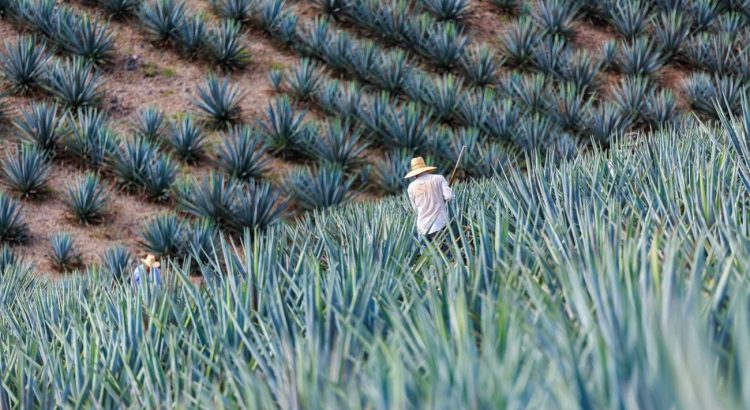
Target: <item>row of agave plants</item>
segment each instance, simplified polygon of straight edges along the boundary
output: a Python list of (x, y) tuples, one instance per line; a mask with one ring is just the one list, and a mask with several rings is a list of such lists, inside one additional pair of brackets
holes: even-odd
[[(627, 403), (637, 408), (748, 408), (746, 355), (750, 348), (749, 288), (745, 268), (750, 260), (747, 195), (750, 110), (742, 118), (719, 129), (692, 123), (558, 164), (534, 160), (526, 170), (512, 169), (502, 176), (458, 186), (450, 211), (455, 225), (448, 242), (452, 257), (427, 244), (423, 252), (426, 263), (413, 264), (420, 252), (405, 197), (351, 206), (309, 216), (294, 224), (277, 225), (260, 234), (247, 234), (240, 244), (219, 240), (209, 258), (184, 263), (164, 262), (165, 283), (159, 288), (122, 285), (114, 251), (87, 274), (50, 282), (13, 263), (0, 276), (0, 404), (4, 407), (119, 407), (398, 408), (429, 407), (464, 408), (611, 408)], [(193, 285), (186, 274), (196, 269), (204, 273), (204, 286)]]
[[(467, 63), (474, 75), (456, 76), (449, 74), (436, 78), (421, 69), (402, 50), (388, 51), (372, 42), (356, 40), (345, 31), (332, 31), (330, 20), (317, 19), (301, 28), (294, 47), (303, 54), (323, 61), (328, 68), (351, 76), (359, 82), (393, 93), (402, 95), (422, 105), (423, 114), (447, 125), (477, 128), (485, 136), (505, 142), (511, 141), (523, 148), (555, 148), (569, 139), (571, 135), (606, 142), (610, 137), (635, 128), (663, 126), (678, 121), (681, 114), (674, 94), (658, 85), (655, 75), (663, 65), (660, 52), (646, 37), (633, 42), (606, 43), (599, 58), (593, 58), (586, 52), (574, 51), (563, 33), (554, 33), (542, 24), (543, 18), (523, 18), (501, 37), (504, 65), (517, 71), (500, 77), (498, 60), (487, 47), (481, 47), (471, 55), (482, 56)], [(693, 109), (707, 118), (718, 119), (712, 103), (717, 99), (728, 101), (736, 110), (741, 95), (746, 91), (746, 82), (739, 78), (716, 73), (697, 73), (686, 81), (684, 92)], [(491, 115), (514, 101), (520, 101), (520, 121), (526, 131), (512, 139), (502, 133), (486, 133), (494, 119)], [(612, 90), (612, 100), (604, 101), (600, 98), (603, 70), (615, 70), (626, 77)], [(315, 70), (306, 69), (295, 74), (305, 94), (316, 83)], [(231, 12), (216, 12), (231, 17)], [(251, 13), (254, 8), (250, 7), (243, 12)]]

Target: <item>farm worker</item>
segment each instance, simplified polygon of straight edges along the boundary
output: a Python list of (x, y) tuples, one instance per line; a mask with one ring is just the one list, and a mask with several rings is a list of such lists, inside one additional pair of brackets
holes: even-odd
[(145, 282), (154, 282), (158, 288), (161, 284), (160, 264), (152, 254), (148, 254), (146, 258), (141, 260), (141, 264), (136, 269), (133, 274), (133, 279), (136, 286), (140, 285), (142, 280)]
[(404, 178), (415, 178), (408, 186), (408, 197), (417, 217), (416, 223), (419, 234), (432, 243), (448, 224), (448, 215), (446, 202), (455, 198), (447, 180), (442, 175), (432, 174), (436, 167), (426, 165), (423, 157), (416, 157), (411, 160), (410, 166), (411, 170)]

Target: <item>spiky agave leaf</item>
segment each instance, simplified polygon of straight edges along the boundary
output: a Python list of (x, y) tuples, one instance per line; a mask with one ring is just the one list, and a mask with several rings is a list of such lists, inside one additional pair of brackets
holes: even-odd
[[(712, 30), (721, 35), (727, 35), (735, 39), (742, 31), (744, 27), (745, 21), (741, 13), (732, 11), (722, 14), (711, 23)], [(750, 3), (745, 0), (738, 0), (746, 3), (747, 7), (750, 7)]]
[(171, 189), (179, 172), (179, 164), (166, 154), (161, 153), (154, 157), (150, 158), (145, 167), (139, 181), (147, 196), (152, 200), (162, 202), (167, 201)]
[(150, 253), (160, 258), (168, 257), (177, 258), (184, 256), (185, 250), (186, 223), (174, 213), (168, 212), (154, 217), (145, 222), (141, 234), (143, 247)]
[(650, 76), (657, 72), (664, 64), (664, 59), (657, 46), (647, 39), (641, 37), (629, 44), (625, 42), (621, 43), (621, 47), (618, 59), (618, 68), (622, 73), (632, 76)]
[(577, 92), (585, 94), (591, 94), (595, 92), (598, 86), (598, 82), (597, 78), (602, 64), (589, 56), (588, 52), (584, 50), (575, 52), (572, 57), (570, 63), (564, 69), (562, 75), (563, 80), (574, 85)]
[(654, 127), (668, 126), (676, 123), (680, 116), (680, 112), (677, 106), (677, 102), (671, 90), (665, 89), (655, 93), (649, 100), (646, 107), (646, 120)]
[(292, 67), (286, 78), (290, 93), (300, 100), (305, 101), (309, 100), (311, 96), (317, 92), (321, 84), (322, 78), (319, 65), (310, 59), (302, 58), (297, 65)]
[(203, 220), (194, 222), (186, 226), (186, 241), (185, 245), (186, 255), (190, 257), (197, 263), (202, 264), (209, 263), (217, 258), (216, 247), (219, 246), (219, 231), (215, 224), (207, 220)]
[(689, 0), (655, 0), (654, 5), (663, 12), (668, 13), (675, 11), (684, 10), (689, 7)]
[(123, 281), (130, 273), (135, 261), (130, 251), (125, 246), (117, 245), (107, 249), (100, 258), (100, 262), (103, 269), (111, 275), (116, 281)]
[(185, 3), (181, 0), (148, 0), (143, 2), (139, 10), (139, 19), (149, 33), (153, 40), (159, 42), (178, 39), (178, 29), (184, 24), (186, 17), (186, 10)]
[(36, 144), (39, 148), (53, 156), (60, 141), (62, 122), (62, 116), (58, 115), (58, 107), (57, 103), (51, 103), (43, 102), (41, 103), (32, 103), (30, 107), (26, 110), (22, 110), (19, 117), (14, 123), (21, 139), (27, 142)]
[(492, 84), (496, 81), (497, 72), (499, 65), (498, 58), (489, 46), (482, 44), (481, 46), (472, 48), (465, 54), (461, 61), (461, 70), (467, 78), (469, 83), (477, 87), (486, 87)]
[(301, 209), (306, 210), (322, 209), (341, 204), (349, 200), (352, 194), (351, 189), (354, 178), (348, 177), (340, 166), (332, 165), (324, 165), (314, 168), (298, 168), (291, 172), (286, 178), (283, 183), (284, 188), (287, 193)]
[(612, 92), (614, 101), (623, 113), (635, 120), (643, 120), (646, 106), (653, 92), (653, 87), (650, 81), (644, 77), (625, 77), (618, 86), (614, 88)]
[(224, 20), (218, 27), (209, 31), (207, 43), (208, 45), (208, 51), (213, 61), (226, 70), (241, 70), (249, 64), (250, 60), (250, 53), (247, 47), (244, 43), (240, 32), (241, 26), (236, 22), (232, 20)]
[(421, 29), (420, 39), (412, 46), (417, 48), (417, 51), (428, 59), (430, 63), (442, 70), (449, 70), (458, 65), (464, 54), (465, 49), (468, 43), (468, 39), (458, 27), (454, 23), (451, 22), (438, 25), (427, 23)]
[(227, 227), (231, 232), (240, 233), (248, 229), (250, 232), (263, 230), (276, 223), (285, 209), (287, 205), (280, 200), (280, 192), (273, 187), (268, 181), (262, 181), (252, 180), (247, 183), (240, 186), (239, 193), (232, 209), (232, 217), (229, 222)]
[(607, 9), (609, 22), (624, 36), (629, 40), (633, 40), (645, 32), (648, 24), (649, 10), (648, 4), (640, 0), (613, 0)]
[(162, 111), (153, 106), (149, 106), (138, 109), (133, 125), (133, 130), (136, 136), (152, 140), (156, 140), (162, 137), (169, 125)]
[(473, 12), (471, 0), (420, 0), (420, 4), (439, 21), (445, 21), (462, 22), (468, 18)]
[(260, 26), (271, 35), (281, 41), (288, 44), (296, 39), (296, 35), (297, 19), (295, 14), (286, 9), (286, 0), (260, 0), (259, 13), (256, 13), (256, 17)]
[(368, 78), (374, 84), (383, 90), (394, 93), (400, 91), (404, 86), (413, 77), (413, 68), (408, 59), (408, 55), (402, 50), (398, 49), (388, 52), (379, 54), (379, 57), (374, 59)]
[(740, 108), (740, 103), (742, 95), (747, 93), (747, 86), (731, 77), (712, 76), (702, 73), (698, 73), (690, 75), (684, 85), (684, 92), (691, 108), (703, 117), (715, 120), (720, 120), (719, 110), (717, 112), (717, 105), (734, 113), (738, 113)]
[(120, 148), (117, 155), (111, 156), (110, 167), (119, 185), (125, 189), (131, 191), (138, 186), (145, 177), (146, 169), (149, 163), (158, 153), (157, 146), (153, 144), (145, 138), (134, 138), (124, 142)]
[(0, 248), (0, 275), (2, 275), (7, 269), (11, 269), (20, 265), (22, 262), (21, 258), (17, 255), (13, 248), (7, 244), (3, 244)]
[(259, 122), (260, 130), (264, 133), (266, 141), (266, 145), (272, 153), (277, 154), (289, 150), (299, 153), (305, 138), (308, 131), (303, 122), (306, 114), (303, 110), (299, 112), (293, 108), (291, 102), (287, 96), (283, 96), (275, 99), (268, 106), (266, 112), (266, 118)]
[(102, 112), (93, 108), (86, 108), (84, 109), (79, 109), (75, 117), (69, 116), (67, 126), (68, 132), (68, 136), (65, 141), (65, 145), (77, 158), (86, 162), (95, 169), (102, 167), (105, 163), (116, 150), (117, 137), (115, 133), (108, 125), (106, 115)]
[(70, 10), (64, 5), (58, 5), (55, 0), (31, 0), (17, 2), (14, 6), (15, 9), (14, 14), (17, 19), (24, 24), (41, 33), (50, 39), (54, 39), (57, 33), (59, 23), (58, 21), (63, 9), (70, 14)]
[(306, 149), (310, 151), (312, 157), (323, 163), (336, 164), (348, 170), (362, 161), (362, 154), (367, 146), (362, 140), (362, 130), (347, 120), (342, 120), (339, 118), (335, 118), (326, 122), (322, 127), (322, 131), (318, 138), (308, 142), (309, 147)]
[(463, 83), (461, 78), (457, 78), (450, 74), (446, 74), (433, 81), (432, 77), (425, 75), (420, 75), (415, 77), (411, 83), (407, 85), (409, 95), (414, 99), (421, 102), (430, 108), (433, 115), (438, 121), (450, 121), (461, 97)]
[(82, 255), (78, 249), (76, 241), (72, 234), (68, 232), (59, 232), (50, 237), (50, 259), (54, 267), (60, 271), (66, 272), (79, 267), (82, 265)]
[(66, 183), (63, 201), (66, 205), (73, 216), (79, 223), (90, 224), (101, 222), (107, 211), (107, 206), (109, 198), (109, 191), (98, 175), (92, 172), (88, 172), (77, 177), (71, 182)]
[(556, 36), (554, 37), (547, 37), (536, 45), (533, 50), (533, 54), (532, 58), (534, 67), (542, 73), (560, 78), (570, 65), (572, 58), (572, 52), (562, 37)]
[(61, 61), (57, 61), (47, 68), (46, 79), (44, 86), (55, 98), (67, 107), (73, 110), (84, 107), (97, 106), (100, 102), (103, 95), (101, 78), (100, 73), (92, 68), (92, 66), (80, 57)]
[(109, 15), (114, 18), (123, 18), (135, 14), (138, 10), (143, 0), (96, 0), (96, 3)]
[(579, 3), (561, 0), (537, 0), (536, 7), (532, 13), (534, 19), (545, 34), (552, 36), (560, 36), (566, 38), (571, 38), (575, 28), (575, 19), (579, 11)]
[(209, 121), (219, 126), (224, 127), (240, 122), (242, 113), (240, 104), (242, 97), (241, 91), (238, 85), (230, 83), (229, 77), (219, 78), (213, 75), (209, 75), (203, 85), (199, 86), (197, 90), (199, 96), (194, 102), (198, 109), (202, 111)]
[(222, 145), (217, 149), (216, 158), (217, 165), (229, 175), (239, 180), (247, 180), (255, 178), (260, 178), (267, 169), (268, 161), (265, 157), (266, 151), (266, 147), (263, 138), (263, 134), (256, 129), (248, 127), (234, 127), (229, 133), (222, 135)]
[(745, 50), (737, 46), (737, 42), (729, 35), (724, 34), (720, 35), (703, 33), (690, 39), (684, 48), (683, 53), (688, 62), (710, 73), (725, 76), (732, 76), (736, 75), (744, 78), (748, 78), (749, 71)]
[(6, 42), (5, 46), (6, 52), (0, 56), (0, 66), (2, 67), (3, 77), (10, 82), (13, 92), (25, 93), (40, 86), (44, 76), (46, 66), (50, 58), (45, 43), (34, 36), (18, 36), (14, 42)]
[(510, 28), (500, 37), (501, 46), (507, 64), (513, 67), (523, 67), (529, 65), (532, 61), (533, 51), (541, 36), (536, 27), (529, 18), (523, 17), (511, 25)]
[(232, 222), (234, 208), (242, 186), (237, 180), (228, 178), (222, 173), (216, 173), (212, 171), (198, 183), (192, 180), (179, 180), (176, 186), (176, 201), (180, 210), (197, 217), (207, 219), (221, 227), (228, 227)]
[(521, 116), (519, 126), (514, 140), (523, 150), (537, 152), (535, 151), (543, 152), (550, 148), (555, 139), (559, 135), (559, 131), (552, 122), (550, 118), (537, 113), (527, 116)]
[(190, 57), (195, 57), (204, 50), (209, 42), (209, 32), (206, 26), (206, 19), (204, 13), (200, 13), (185, 19), (184, 23), (178, 27), (176, 41), (184, 54)]
[(683, 17), (683, 13), (674, 10), (668, 13), (661, 13), (654, 27), (654, 37), (662, 50), (666, 58), (670, 58), (679, 52), (680, 48), (687, 39), (690, 33), (690, 25), (688, 20)]
[(498, 141), (511, 141), (515, 139), (517, 127), (520, 117), (520, 110), (513, 100), (506, 98), (491, 106), (487, 113), (487, 117), (482, 125), (482, 130), (489, 136)]
[(605, 41), (601, 48), (601, 57), (600, 59), (602, 68), (611, 70), (615, 68), (615, 64), (618, 54), (619, 49), (617, 41), (613, 39)]
[(323, 13), (335, 17), (340, 14), (345, 12), (349, 5), (349, 0), (311, 0), (312, 4)]
[(497, 98), (494, 92), (488, 88), (482, 88), (471, 91), (462, 93), (461, 99), (458, 104), (455, 115), (458, 123), (462, 125), (481, 128), (487, 118), (488, 112), (495, 103)]
[(167, 141), (179, 158), (190, 164), (195, 163), (204, 157), (207, 143), (207, 135), (200, 126), (190, 115), (185, 115), (173, 125), (170, 133), (168, 134)]
[(398, 149), (387, 151), (382, 158), (376, 158), (372, 176), (374, 185), (381, 193), (388, 194), (396, 194), (407, 188), (409, 181), (403, 177), (410, 171), (410, 162), (413, 156), (413, 151), (406, 149)]
[(399, 147), (411, 149), (416, 151), (425, 146), (430, 130), (430, 124), (429, 113), (422, 110), (414, 103), (409, 103), (399, 108), (395, 108), (392, 106), (388, 106), (380, 123), (380, 127), (376, 131), (384, 144), (394, 147)]
[(75, 16), (71, 18), (63, 18), (59, 19), (59, 26), (55, 41), (62, 49), (71, 54), (82, 58), (87, 62), (94, 65), (106, 64), (111, 62), (114, 56), (114, 36), (112, 31), (110, 31), (107, 23), (102, 23), (86, 14), (80, 17)]
[(548, 82), (548, 78), (542, 74), (531, 74), (533, 75), (520, 76), (515, 79), (511, 78), (508, 87), (510, 92), (513, 97), (522, 103), (526, 110), (539, 113), (546, 112), (552, 99), (551, 100), (549, 89), (547, 86)]
[(713, 0), (693, 0), (690, 4), (688, 11), (691, 17), (692, 27), (692, 32), (700, 32), (708, 28), (714, 20), (719, 14), (718, 4)]
[(482, 140), (478, 129), (474, 128), (461, 128), (450, 140), (448, 152), (449, 163), (456, 164), (462, 148), (466, 147), (463, 160), (459, 165), (459, 170), (464, 174), (470, 177), (475, 178), (490, 177), (500, 170), (506, 167), (509, 163), (509, 159), (505, 151), (497, 142), (489, 143), (489, 144)]
[(209, 0), (210, 5), (216, 14), (223, 19), (231, 19), (237, 22), (242, 23), (249, 22), (256, 10), (259, 2), (258, 0)]
[(606, 143), (624, 134), (632, 123), (632, 117), (620, 109), (617, 105), (607, 102), (589, 111), (588, 130), (589, 134), (599, 143)]
[(2, 169), (5, 179), (6, 184), (25, 198), (30, 198), (37, 197), (45, 192), (48, 183), (51, 177), (51, 165), (45, 153), (35, 145), (26, 144), (22, 144), (12, 151), (8, 153), (2, 163)]
[(576, 89), (575, 85), (570, 83), (564, 83), (557, 91), (556, 99), (552, 109), (552, 115), (555, 120), (563, 129), (574, 131), (582, 128), (586, 120), (585, 115), (592, 100)]
[(0, 242), (11, 244), (23, 244), (27, 242), (29, 237), (29, 229), (25, 221), (21, 205), (17, 200), (13, 198), (4, 191), (0, 191)]

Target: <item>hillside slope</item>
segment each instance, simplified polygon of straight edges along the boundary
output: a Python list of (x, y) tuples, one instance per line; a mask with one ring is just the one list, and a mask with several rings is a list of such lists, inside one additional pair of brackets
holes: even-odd
[(265, 408), (611, 408), (626, 404), (635, 408), (728, 409), (750, 407), (744, 387), (750, 379), (746, 365), (750, 342), (747, 267), (750, 262), (750, 203), (742, 177), (748, 177), (747, 158), (738, 157), (728, 142), (727, 131), (747, 150), (750, 114), (741, 123), (719, 130), (693, 123), (672, 132), (661, 132), (554, 165), (531, 162), (528, 171), (511, 170), (502, 176), (458, 186), (451, 210), (458, 235), (452, 236), (451, 257), (427, 248), (428, 262), (414, 269), (418, 247), (405, 200), (397, 198), (310, 214), (296, 223), (277, 225), (236, 247), (224, 242), (213, 257), (200, 266), (206, 285), (195, 287), (180, 264), (167, 265), (167, 288), (136, 291), (104, 269), (53, 281), (19, 269), (9, 269), (0, 278), (0, 405), (100, 405), (132, 408), (242, 406)]

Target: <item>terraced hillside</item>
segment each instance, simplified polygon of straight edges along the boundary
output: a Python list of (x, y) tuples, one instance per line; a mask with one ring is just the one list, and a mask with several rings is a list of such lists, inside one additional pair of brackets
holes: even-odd
[(413, 238), (407, 201), (402, 197), (309, 214), (294, 224), (278, 224), (237, 246), (224, 242), (201, 266), (205, 281), (200, 287), (189, 281), (190, 266), (168, 264), (163, 288), (133, 287), (109, 267), (50, 281), (16, 265), (5, 269), (0, 284), (0, 407), (233, 408), (331, 409), (490, 408), (598, 409), (603, 408), (741, 409), (749, 407), (747, 354), (750, 348), (748, 265), (750, 261), (750, 201), (750, 110), (739, 123), (715, 130), (695, 126), (657, 134), (558, 165), (532, 162), (526, 172), (514, 168), (505, 175), (456, 186), (457, 200), (450, 208), (456, 228), (448, 256), (429, 245), (426, 264), (414, 264), (419, 249)]
[(747, 45), (750, 10), (747, 2), (731, 0), (592, 1), (546, 0), (531, 2), (508, 0), (318, 0), (308, 1), (248, 0), (95, 0), (60, 2), (49, 0), (0, 0), (4, 113), (2, 179), (5, 189), (0, 198), (0, 237), (4, 258), (22, 257), (38, 266), (40, 272), (65, 272), (96, 262), (127, 266), (130, 254), (148, 251), (178, 260), (205, 260), (207, 247), (220, 231), (237, 238), (247, 229), (263, 229), (279, 220), (350, 201), (364, 201), (401, 192), (409, 158), (420, 154), (443, 169), (451, 167), (462, 145), (468, 148), (461, 170), (463, 179), (491, 176), (499, 169), (525, 167), (530, 154), (561, 159), (638, 131), (670, 126), (696, 114), (703, 121), (718, 120), (717, 100), (736, 113), (748, 83)]

